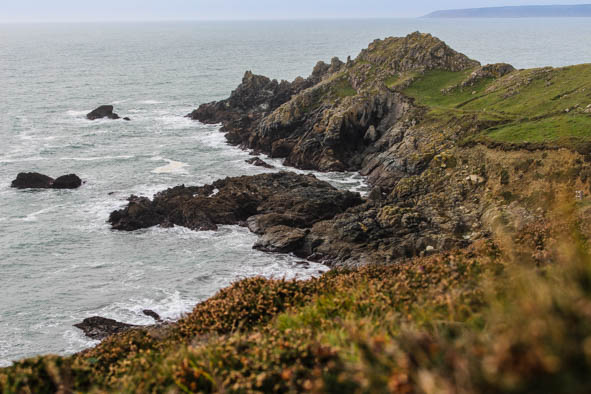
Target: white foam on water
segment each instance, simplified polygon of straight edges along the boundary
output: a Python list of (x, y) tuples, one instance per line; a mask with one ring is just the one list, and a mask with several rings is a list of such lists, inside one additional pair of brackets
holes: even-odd
[(158, 104), (162, 104), (165, 102), (154, 100), (145, 100), (141, 101), (138, 101), (139, 104), (154, 105)]
[(175, 114), (171, 114), (167, 111), (163, 111), (163, 113), (161, 113), (154, 119), (159, 123), (163, 124), (166, 130), (179, 130), (192, 129), (195, 125), (195, 121), (191, 120), (191, 119), (181, 115)]
[(71, 117), (77, 117), (75, 118), (82, 117), (86, 118), (86, 115), (92, 110), (85, 111), (87, 110), (69, 110), (65, 112), (67, 113), (66, 114)]
[(114, 319), (125, 323), (139, 325), (149, 325), (155, 323), (154, 319), (143, 314), (143, 310), (149, 309), (159, 314), (162, 319), (168, 321), (174, 321), (180, 318), (184, 314), (190, 312), (197, 302), (196, 300), (184, 299), (178, 291), (161, 290), (160, 292), (164, 297), (160, 299), (149, 298), (145, 297), (141, 298), (132, 298), (126, 301), (114, 303), (102, 308), (91, 315), (95, 315)]
[(74, 328), (69, 328), (64, 332), (63, 337), (66, 343), (65, 354), (72, 354), (80, 351), (84, 349), (90, 348), (99, 345), (100, 341), (91, 339), (85, 336), (81, 329)]
[(27, 215), (25, 217), (21, 218), (17, 218), (14, 220), (19, 221), (28, 222), (37, 221), (39, 216), (45, 213), (53, 211), (61, 207), (61, 205), (57, 205), (51, 207), (45, 208)]
[(156, 194), (167, 189), (178, 185), (178, 182), (172, 184), (157, 184), (153, 183), (136, 185), (124, 195), (126, 198), (131, 194), (138, 196), (152, 198)]
[(217, 235), (217, 232), (213, 231), (198, 231), (192, 230), (188, 228), (180, 226), (175, 226), (168, 228), (164, 228), (159, 226), (155, 226), (148, 229), (140, 236), (146, 236), (150, 237), (166, 235), (171, 235), (177, 238), (182, 239), (197, 239), (208, 240)]
[(187, 172), (185, 168), (189, 166), (188, 165), (187, 163), (180, 162), (168, 159), (162, 159), (168, 162), (168, 164), (164, 166), (160, 167), (157, 168), (152, 171), (152, 173), (160, 174), (169, 173), (186, 174)]
[(0, 159), (0, 163), (10, 163), (29, 162), (46, 160), (48, 159), (39, 156), (35, 156), (35, 157), (24, 158), (14, 159)]
[(112, 156), (90, 157), (81, 158), (75, 157), (67, 157), (59, 158), (59, 160), (80, 161), (97, 161), (106, 160), (127, 159), (131, 159), (136, 157), (133, 155), (121, 155), (119, 156)]

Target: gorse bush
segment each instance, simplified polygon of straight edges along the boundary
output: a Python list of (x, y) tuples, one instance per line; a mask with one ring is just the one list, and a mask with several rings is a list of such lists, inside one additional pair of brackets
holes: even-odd
[(540, 241), (540, 237), (556, 236), (549, 229), (534, 227), (523, 230), (521, 236), (495, 237), (506, 244), (479, 241), (466, 250), (420, 258), (395, 265), (366, 267), (352, 270), (337, 270), (307, 281), (272, 280), (257, 278), (243, 280), (221, 291), (175, 324), (139, 329), (108, 338), (95, 348), (70, 357), (49, 356), (18, 362), (11, 367), (0, 371), (0, 387), (6, 393), (47, 392), (238, 392), (475, 393), (591, 392), (591, 263), (586, 244), (576, 232), (561, 242)]

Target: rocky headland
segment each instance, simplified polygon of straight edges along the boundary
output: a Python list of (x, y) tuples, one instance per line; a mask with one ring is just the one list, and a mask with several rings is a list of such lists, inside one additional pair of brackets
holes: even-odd
[(285, 165), (315, 171), (357, 171), (368, 177), (372, 189), (367, 197), (337, 189), (313, 176), (283, 172), (223, 179), (206, 186), (177, 186), (149, 198), (131, 196), (126, 206), (108, 218), (114, 230), (130, 231), (153, 226), (182, 226), (195, 230), (215, 230), (220, 225), (243, 225), (260, 236), (254, 247), (270, 252), (289, 253), (336, 267), (326, 275), (306, 281), (248, 279), (240, 281), (201, 304), (177, 322), (137, 328), (97, 319), (82, 324), (94, 336), (116, 331), (95, 348), (70, 357), (49, 356), (21, 361), (0, 372), (0, 389), (5, 392), (57, 391), (184, 392), (335, 392), (470, 393), (589, 392), (591, 317), (589, 222), (591, 215), (591, 65), (517, 70), (508, 64), (481, 65), (429, 34), (413, 33), (406, 37), (374, 41), (354, 59), (318, 63), (308, 78), (280, 82), (248, 72), (228, 99), (202, 105), (188, 116), (203, 123), (221, 124), (229, 143), (285, 160)]

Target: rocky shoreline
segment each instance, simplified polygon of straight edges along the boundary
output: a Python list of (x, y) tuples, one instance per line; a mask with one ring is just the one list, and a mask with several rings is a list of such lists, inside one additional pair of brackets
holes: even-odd
[[(291, 253), (301, 258), (335, 267), (356, 267), (371, 264), (395, 263), (407, 259), (465, 247), (477, 240), (490, 238), (502, 217), (507, 229), (516, 229), (543, 220), (541, 214), (515, 202), (509, 205), (500, 189), (508, 189), (507, 178), (523, 178), (522, 170), (507, 170), (506, 163), (512, 161), (511, 152), (517, 149), (528, 163), (536, 161), (541, 170), (553, 168), (553, 160), (560, 160), (565, 150), (552, 144), (528, 144), (526, 149), (499, 142), (467, 140), (463, 137), (503, 122), (483, 122), (472, 116), (443, 121), (431, 119), (427, 108), (405, 91), (418, 78), (433, 71), (464, 74), (463, 79), (440, 90), (442, 95), (452, 95), (514, 74), (517, 70), (505, 63), (484, 66), (453, 50), (440, 40), (427, 34), (413, 33), (406, 37), (375, 41), (354, 60), (348, 59), (346, 63), (334, 58), (329, 65), (319, 61), (309, 78), (280, 82), (246, 71), (242, 82), (227, 100), (204, 104), (187, 116), (207, 124), (220, 124), (228, 142), (257, 154), (264, 153), (273, 158), (283, 158), (285, 165), (305, 170), (326, 171), (354, 171), (366, 176), (373, 189), (365, 199), (355, 193), (339, 191), (311, 175), (299, 175), (287, 172), (222, 179), (205, 186), (180, 186), (160, 192), (152, 198), (130, 196), (126, 207), (110, 214), (109, 222), (114, 230), (131, 231), (158, 225), (163, 227), (182, 226), (194, 230), (216, 230), (219, 225), (238, 225), (247, 227), (259, 237), (253, 248), (272, 253)], [(247, 163), (267, 168), (274, 167), (255, 156)], [(576, 162), (580, 148), (568, 155)]]

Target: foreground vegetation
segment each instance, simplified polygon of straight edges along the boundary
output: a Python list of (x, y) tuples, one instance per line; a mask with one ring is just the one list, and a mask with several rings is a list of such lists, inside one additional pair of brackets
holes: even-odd
[(397, 392), (405, 393), (550, 392), (589, 392), (591, 388), (591, 261), (585, 242), (578, 234), (576, 220), (568, 224), (560, 218), (573, 217), (573, 206), (556, 214), (552, 227), (536, 225), (522, 230), (519, 234), (508, 234), (500, 227), (497, 242), (479, 241), (467, 250), (413, 259), (398, 265), (373, 266), (352, 270), (335, 270), (315, 279), (304, 281), (271, 280), (256, 278), (240, 281), (195, 308), (193, 312), (175, 324), (132, 331), (109, 338), (95, 348), (70, 357), (47, 356), (17, 362), (14, 366), (0, 371), (0, 387), (4, 393), (92, 391), (149, 392)]

